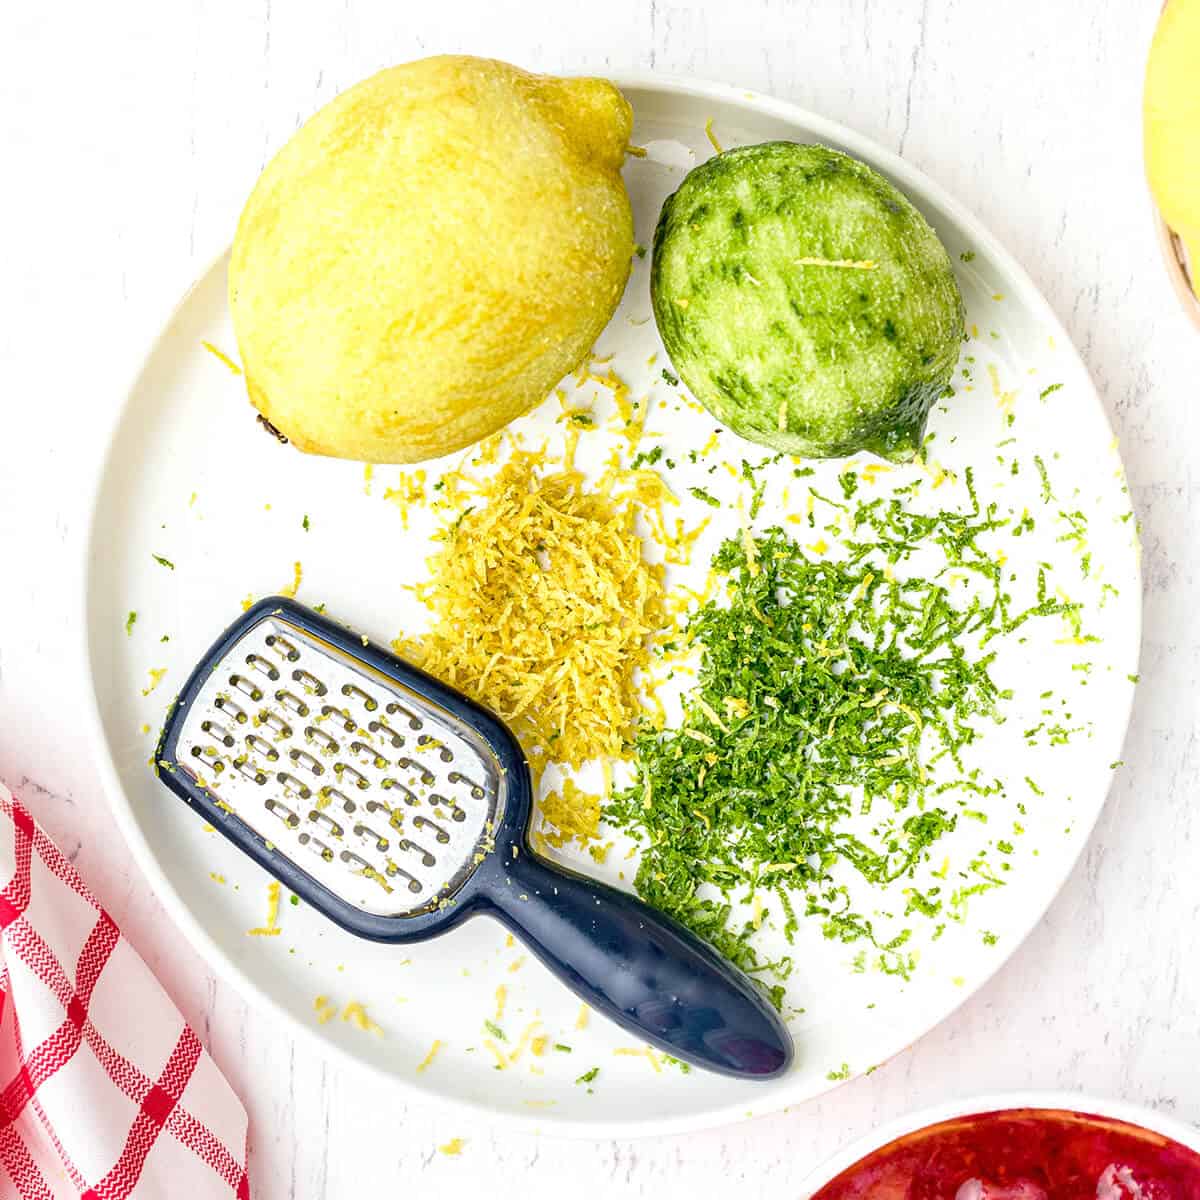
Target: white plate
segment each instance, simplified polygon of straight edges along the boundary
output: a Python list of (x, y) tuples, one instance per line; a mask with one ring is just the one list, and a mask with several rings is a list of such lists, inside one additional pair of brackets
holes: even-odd
[[(474, 921), (442, 940), (401, 951), (355, 941), (303, 908), (284, 904), (279, 938), (247, 937), (265, 913), (265, 879), (159, 786), (146, 765), (166, 702), (245, 596), (279, 591), (303, 561), (302, 601), (318, 602), (372, 636), (388, 638), (422, 619), (402, 585), (421, 576), (427, 520), (418, 513), (408, 534), (382, 492), (396, 480), (396, 468), (377, 469), (367, 496), (362, 466), (303, 456), (276, 446), (255, 424), (239, 383), (200, 343), (234, 348), (226, 305), (224, 256), (195, 284), (154, 344), (120, 410), (97, 483), (86, 584), (86, 660), (93, 680), (95, 740), (108, 794), (121, 829), (172, 917), (199, 951), (246, 994), (278, 1011), (313, 1042), (426, 1097), (469, 1105), (528, 1127), (590, 1137), (660, 1133), (729, 1121), (804, 1100), (890, 1057), (948, 1015), (998, 968), (1042, 915), (1072, 867), (1101, 809), (1128, 719), (1140, 632), (1140, 586), (1134, 526), (1113, 435), (1085, 369), (1058, 322), (1025, 273), (965, 211), (914, 169), (854, 133), (783, 103), (727, 87), (642, 77), (621, 83), (636, 113), (635, 138), (651, 155), (626, 166), (640, 242), (650, 243), (660, 204), (688, 167), (711, 153), (703, 128), (709, 118), (726, 147), (776, 138), (825, 142), (857, 155), (890, 176), (926, 213), (951, 251), (977, 335), (963, 353), (975, 357), (973, 381), (933, 421), (935, 457), (951, 470), (974, 464), (988, 496), (1043, 515), (1036, 532), (1014, 549), (1026, 579), (1038, 557), (1064, 566), (1102, 644), (1086, 647), (1092, 675), (1070, 669), (1083, 655), (1048, 621), (1002, 651), (996, 677), (1016, 690), (1010, 722), (987, 732), (979, 761), (1010, 781), (1010, 800), (993, 808), (990, 830), (964, 820), (949, 846), (957, 866), (986, 841), (1010, 836), (1018, 800), (1029, 800), (1009, 886), (972, 900), (968, 920), (927, 945), (910, 983), (852, 969), (856, 948), (826, 942), (814, 921), (803, 921), (793, 954), (800, 965), (788, 986), (798, 1060), (788, 1078), (764, 1085), (656, 1070), (646, 1059), (613, 1053), (631, 1039), (597, 1020), (577, 1031), (578, 1004), (534, 962), (525, 962), (488, 920)], [(648, 316), (648, 260), (637, 263), (621, 309), (600, 342), (638, 394), (655, 392), (648, 425), (680, 450), (706, 441), (712, 420), (673, 406), (658, 373), (666, 362)], [(504, 1024), (513, 1039), (532, 1020), (573, 1049), (497, 1071), (481, 1040), (500, 983), (510, 991)], [(1029, 460), (1039, 451), (1050, 467), (1057, 493), (1091, 515), (1090, 551), (1103, 579), (1084, 580)], [(1039, 692), (1050, 687), (1071, 698), (1072, 724), (1086, 727), (1067, 747), (1028, 751), (1020, 732), (1038, 722)], [(370, 1035), (342, 1021), (315, 1022), (316, 995), (363, 1003), (387, 1036)], [(554, 432), (558, 403), (553, 399), (520, 427)], [(732, 501), (732, 482), (720, 471), (700, 478)], [(731, 460), (763, 454), (724, 433)], [(823, 464), (815, 481), (836, 491), (837, 465)], [(144, 698), (150, 669), (168, 668), (161, 688)], [(1016, 400), (997, 403), (987, 364)], [(435, 1037), (445, 1044), (428, 1070), (416, 1072)], [(602, 1070), (590, 1092), (574, 1080), (596, 1064)], [(961, 480), (932, 495), (947, 502), (961, 499)], [(714, 524), (696, 557), (704, 564), (719, 532)], [(601, 871), (612, 879), (626, 863), (615, 853)], [(1028, 792), (1023, 777), (1036, 777), (1046, 798)], [(1009, 474), (1010, 454), (1025, 462), (1019, 477)], [(879, 476), (881, 493), (906, 474)], [(139, 617), (129, 637), (123, 628), (130, 609)], [(1038, 394), (1049, 383), (1063, 386), (1043, 401)]]
[(818, 1167), (803, 1183), (798, 1194), (800, 1200), (808, 1200), (823, 1187), (873, 1152), (906, 1135), (958, 1117), (1020, 1109), (1056, 1110), (1111, 1118), (1164, 1136), (1184, 1147), (1200, 1153), (1200, 1130), (1164, 1113), (1127, 1102), (1100, 1098), (1080, 1093), (1023, 1091), (988, 1094), (950, 1101), (910, 1114), (888, 1123), (850, 1144)]

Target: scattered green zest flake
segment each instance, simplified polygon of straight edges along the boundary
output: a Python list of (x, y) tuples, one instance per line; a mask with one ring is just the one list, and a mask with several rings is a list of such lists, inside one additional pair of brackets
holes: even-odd
[(572, 1047), (563, 1043), (554, 1043), (553, 1048), (556, 1052), (572, 1053)]
[(701, 487), (692, 486), (688, 489), (690, 494), (713, 508), (718, 508), (721, 506), (720, 501), (705, 489)]
[(671, 386), (675, 387), (679, 385), (679, 379), (674, 373), (663, 367), (661, 374), (663, 380)]
[(578, 1085), (585, 1084), (589, 1084), (595, 1080), (599, 1073), (600, 1069), (597, 1065), (577, 1078), (575, 1082)]
[(843, 495), (846, 499), (850, 499), (856, 492), (859, 484), (859, 476), (852, 470), (847, 470), (839, 475), (838, 479)]
[[(915, 963), (910, 926), (885, 931), (860, 893), (931, 871), (931, 847), (965, 815), (985, 821), (988, 814), (947, 804), (942, 796), (954, 789), (985, 799), (1003, 789), (971, 778), (960, 754), (980, 736), (979, 723), (1000, 720), (1008, 695), (991, 679), (992, 640), (1009, 636), (1033, 618), (1073, 613), (1078, 606), (1040, 592), (1037, 604), (1015, 612), (994, 554), (979, 544), (984, 534), (1013, 525), (994, 503), (982, 508), (968, 470), (969, 510), (919, 514), (898, 496), (844, 504), (814, 492), (814, 499), (845, 514), (841, 561), (813, 559), (781, 527), (725, 541), (711, 563), (724, 594), (700, 606), (688, 621), (688, 638), (700, 657), (696, 684), (684, 697), (679, 728), (642, 728), (636, 736), (634, 780), (606, 803), (604, 818), (642, 843), (635, 888), (644, 899), (689, 926), (745, 970), (783, 980), (792, 966), (788, 956), (765, 962), (753, 945), (764, 893), (781, 901), (786, 939), (804, 917), (819, 920), (825, 937), (848, 944), (863, 941), (878, 953), (877, 969), (906, 978)], [(910, 891), (910, 914), (929, 917), (944, 905), (932, 888)], [(941, 580), (952, 570), (974, 576), (980, 585), (966, 594)], [(890, 569), (920, 554), (921, 573), (905, 580)], [(875, 828), (852, 834), (847, 828), (852, 816), (871, 812)], [(735, 911), (751, 893), (758, 896), (755, 921)], [(972, 894), (960, 888), (950, 914)], [(978, 889), (1000, 886), (1002, 881), (986, 877)], [(769, 987), (778, 1004), (782, 984)], [(945, 565), (924, 566), (931, 554)]]
[(647, 250), (645, 246), (639, 243), (635, 243), (634, 248), (634, 252), (637, 258), (644, 259), (647, 252)]
[(158, 564), (171, 570), (175, 570), (175, 565), (173, 562), (162, 556), (157, 554), (152, 554), (153, 560), (158, 563)]
[(966, 250), (959, 254), (960, 260), (964, 263), (970, 263), (976, 256), (974, 250)]
[(664, 1062), (676, 1067), (684, 1075), (690, 1074), (692, 1069), (690, 1064), (666, 1053), (664, 1056)]
[(988, 931), (984, 931), (982, 935), (982, 940), (984, 945), (992, 946), (998, 943), (998, 937), (995, 933)]
[(299, 906), (300, 900), (298, 896), (294, 894), (291, 894), (289, 899), (292, 906)]
[(309, 516), (305, 514), (302, 521), (302, 527), (307, 533), (310, 529), (310, 521)]
[(631, 464), (631, 469), (636, 470), (656, 464), (661, 460), (665, 449), (660, 445), (656, 445), (650, 451), (639, 451), (634, 457)]
[(501, 1041), (506, 1041), (507, 1037), (503, 1030), (494, 1022), (486, 1019), (483, 1023), (484, 1027), (492, 1036)]
[(138, 617), (137, 611), (131, 610), (128, 614), (125, 623), (125, 629), (127, 636), (131, 636), (133, 629)]
[(1040, 455), (1034, 455), (1034, 461), (1036, 466), (1041, 480), (1041, 492), (1043, 503), (1049, 503), (1052, 498), (1052, 490), (1048, 475), (1047, 469), (1043, 460)]
[(1039, 393), (1039, 398), (1044, 401), (1052, 394), (1063, 387), (1063, 383), (1056, 383), (1048, 386)]
[(1044, 797), (1045, 793), (1031, 777), (1026, 776), (1025, 781), (1033, 793), (1040, 797)]
[(848, 1080), (851, 1075), (850, 1067), (847, 1063), (843, 1063), (839, 1069), (828, 1072), (826, 1077), (828, 1081), (835, 1082)]
[(318, 613), (323, 614), (325, 611), (326, 606), (325, 602), (322, 602), (314, 606), (314, 611)]
[(160, 637), (160, 643), (164, 643), (169, 642), (170, 636), (165, 634)]
[(1110, 765), (1109, 770), (1115, 770), (1124, 765), (1124, 760), (1114, 760)]

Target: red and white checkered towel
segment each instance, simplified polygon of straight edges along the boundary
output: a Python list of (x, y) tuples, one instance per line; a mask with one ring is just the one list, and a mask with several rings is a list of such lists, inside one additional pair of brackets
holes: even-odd
[(250, 1196), (246, 1168), (246, 1114), (240, 1102), (165, 992), (63, 855), (25, 809), (0, 784), (0, 1088), (0, 1195), (6, 1200), (128, 1200), (228, 1200)]

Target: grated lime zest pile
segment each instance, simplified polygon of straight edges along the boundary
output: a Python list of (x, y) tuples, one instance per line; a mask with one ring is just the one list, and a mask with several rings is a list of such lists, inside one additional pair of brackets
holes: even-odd
[[(762, 919), (760, 891), (777, 898), (789, 942), (797, 926), (796, 900), (831, 939), (872, 944), (879, 969), (907, 977), (915, 965), (910, 926), (886, 936), (853, 904), (845, 873), (878, 887), (912, 878), (938, 840), (955, 828), (967, 801), (1003, 792), (1003, 785), (964, 768), (962, 752), (975, 741), (981, 721), (1002, 721), (1006, 693), (991, 678), (995, 639), (1012, 635), (1031, 618), (1054, 616), (1078, 623), (1079, 605), (1048, 594), (1042, 573), (1035, 604), (1015, 612), (999, 565), (979, 539), (1010, 524), (993, 505), (982, 511), (968, 473), (969, 509), (926, 514), (910, 510), (903, 495), (851, 503), (854, 488), (844, 487), (846, 504), (814, 492), (819, 505), (838, 514), (842, 558), (815, 560), (780, 527), (726, 540), (712, 562), (725, 593), (698, 606), (685, 631), (699, 657), (698, 682), (683, 698), (683, 718), (677, 728), (639, 730), (633, 782), (613, 796), (603, 816), (642, 843), (636, 887), (642, 897), (700, 933), (746, 970), (787, 978), (790, 960), (764, 961), (751, 940)], [(909, 886), (906, 913), (959, 919), (967, 898), (1004, 882), (986, 862), (974, 861), (973, 882), (950, 893), (939, 881), (922, 892)], [(893, 569), (918, 554), (936, 559), (934, 577), (899, 578)], [(955, 604), (949, 585), (952, 574), (976, 576), (969, 600)], [(748, 895), (755, 899), (755, 919), (738, 926), (734, 905)], [(870, 816), (870, 834), (850, 833), (851, 818)]]

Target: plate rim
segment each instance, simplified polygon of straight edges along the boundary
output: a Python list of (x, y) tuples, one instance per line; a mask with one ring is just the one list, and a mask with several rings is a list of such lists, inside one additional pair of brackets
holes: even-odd
[[(128, 403), (161, 343), (195, 291), (231, 252), (228, 241), (209, 259), (164, 319), (158, 320), (109, 417), (92, 475), (81, 492), (83, 543), (77, 562), (78, 635), (83, 672), (83, 705), (88, 743), (106, 802), (134, 860), (169, 917), (208, 967), (249, 1002), (283, 1020), (291, 1032), (316, 1052), (399, 1088), (405, 1097), (487, 1120), (494, 1126), (567, 1139), (630, 1139), (686, 1133), (735, 1124), (816, 1099), (842, 1084), (789, 1091), (787, 1077), (764, 1088), (763, 1101), (748, 1109), (744, 1100), (681, 1116), (623, 1120), (575, 1118), (560, 1121), (548, 1113), (527, 1114), (496, 1108), (481, 1100), (428, 1090), (392, 1070), (382, 1068), (327, 1039), (271, 998), (200, 924), (173, 886), (140, 826), (122, 786), (101, 719), (90, 634), (92, 581), (99, 502)], [(1111, 432), (1112, 423), (1087, 366), (1064, 325), (1025, 268), (982, 223), (942, 185), (870, 137), (791, 102), (736, 85), (647, 70), (629, 70), (606, 75), (621, 91), (656, 91), (692, 103), (721, 102), (804, 128), (819, 141), (830, 140), (879, 168), (919, 199), (932, 199), (1003, 269), (1008, 287), (1014, 287), (1088, 384), (1090, 398)], [(905, 1048), (949, 1019), (1008, 963), (1060, 894), (1088, 844), (1108, 800), (1113, 777), (1110, 770), (1108, 789), (1079, 829), (1075, 852), (1065, 857), (1047, 904), (1013, 932), (987, 972), (962, 991), (935, 1022), (905, 1034)], [(1134, 672), (1141, 658), (1143, 626), (1142, 568), (1139, 556), (1134, 566), (1136, 588)], [(1129, 689), (1120, 721), (1122, 745), (1127, 736), (1137, 686)]]
[(921, 1107), (892, 1119), (854, 1139), (828, 1157), (802, 1179), (797, 1194), (799, 1200), (810, 1200), (816, 1191), (834, 1180), (843, 1172), (896, 1139), (957, 1117), (1025, 1109), (1056, 1110), (1112, 1118), (1167, 1137), (1186, 1148), (1200, 1153), (1200, 1129), (1173, 1115), (1143, 1104), (1101, 1096), (1086, 1091), (1007, 1089), (1001, 1091), (978, 1093)]

